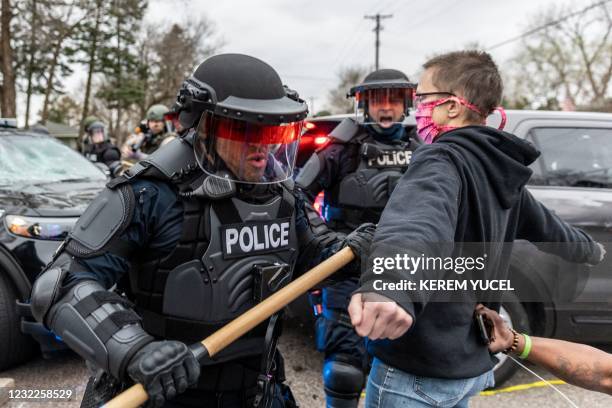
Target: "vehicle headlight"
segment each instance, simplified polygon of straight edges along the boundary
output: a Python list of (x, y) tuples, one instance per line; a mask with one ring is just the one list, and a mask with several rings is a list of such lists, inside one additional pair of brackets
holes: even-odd
[(39, 217), (29, 217), (17, 215), (5, 215), (5, 222), (6, 228), (12, 233), (19, 236), (30, 238), (46, 240), (64, 240), (77, 220), (77, 218), (61, 218)]

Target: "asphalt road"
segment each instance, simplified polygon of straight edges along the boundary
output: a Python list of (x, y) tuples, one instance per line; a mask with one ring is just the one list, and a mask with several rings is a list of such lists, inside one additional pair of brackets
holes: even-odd
[[(84, 391), (87, 373), (85, 365), (77, 356), (67, 355), (50, 360), (36, 359), (23, 366), (0, 373), (0, 378), (13, 377), (18, 388), (38, 388), (55, 389), (70, 388), (76, 391), (77, 398), (69, 402), (21, 402), (13, 399), (5, 407), (10, 408), (18, 408), (77, 407)], [(324, 407), (324, 398), (320, 376), (322, 356), (314, 350), (312, 336), (308, 330), (293, 327), (286, 330), (280, 345), (285, 358), (288, 381), (302, 408), (315, 408)], [(527, 408), (570, 407), (571, 405), (549, 387), (523, 386), (540, 380), (522, 369), (511, 381), (503, 386), (502, 391), (490, 396), (479, 396), (473, 399), (470, 408), (500, 407), (509, 408)], [(599, 393), (586, 391), (566, 384), (556, 386), (579, 407), (612, 407), (612, 397)], [(541, 369), (536, 371), (548, 379), (553, 379), (550, 375), (543, 373)]]

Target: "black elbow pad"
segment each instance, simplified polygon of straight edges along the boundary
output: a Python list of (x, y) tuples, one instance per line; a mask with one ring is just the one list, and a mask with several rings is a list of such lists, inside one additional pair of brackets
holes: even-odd
[[(136, 351), (152, 341), (153, 337), (146, 333), (140, 323), (140, 317), (132, 310), (131, 305), (127, 300), (115, 293), (104, 289), (97, 281), (87, 280), (76, 283), (64, 296), (57, 300), (43, 316), (45, 324), (73, 350), (86, 360), (91, 362), (119, 379), (123, 379), (127, 364)], [(54, 291), (41, 288), (32, 294), (32, 299), (42, 305), (48, 304), (49, 300), (34, 298), (49, 292)], [(42, 314), (38, 313), (37, 320)]]

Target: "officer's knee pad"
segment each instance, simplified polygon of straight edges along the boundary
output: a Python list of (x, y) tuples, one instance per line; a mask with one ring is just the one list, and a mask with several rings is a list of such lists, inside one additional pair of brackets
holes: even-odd
[(346, 362), (340, 361), (330, 360), (325, 362), (323, 369), (323, 379), (325, 391), (328, 396), (340, 399), (349, 399), (351, 400), (358, 399), (363, 388), (365, 377), (362, 369)]

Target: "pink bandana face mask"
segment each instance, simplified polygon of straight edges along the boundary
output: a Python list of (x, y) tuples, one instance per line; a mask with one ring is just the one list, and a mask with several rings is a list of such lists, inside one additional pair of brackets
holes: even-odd
[[(475, 105), (471, 104), (462, 98), (455, 96), (451, 96), (432, 101), (418, 104), (415, 112), (415, 116), (417, 127), (417, 133), (425, 144), (431, 144), (440, 134), (456, 128), (455, 126), (450, 126), (446, 125), (442, 126), (433, 122), (432, 116), (434, 108), (443, 104), (451, 100), (453, 100), (465, 106), (469, 109), (480, 114), (480, 115), (485, 116)], [(502, 118), (499, 128), (501, 130), (505, 126), (506, 120), (506, 116), (502, 106), (495, 109), (499, 110)]]

